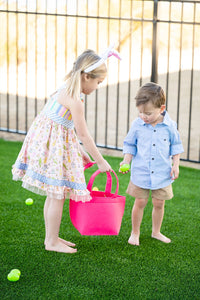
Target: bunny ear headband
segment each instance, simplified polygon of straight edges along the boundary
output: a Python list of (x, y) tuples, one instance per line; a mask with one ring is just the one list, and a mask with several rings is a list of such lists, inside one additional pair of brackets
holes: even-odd
[(100, 57), (100, 60), (95, 63), (84, 70), (84, 73), (88, 73), (93, 70), (95, 69), (104, 63), (109, 57), (113, 55), (114, 56), (118, 59), (122, 60), (120, 55), (117, 51), (112, 48), (114, 48), (114, 44), (111, 44), (106, 50)]

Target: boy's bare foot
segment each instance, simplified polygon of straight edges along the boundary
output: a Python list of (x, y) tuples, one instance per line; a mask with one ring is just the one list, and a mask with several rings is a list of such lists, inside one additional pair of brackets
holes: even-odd
[(136, 245), (139, 246), (139, 236), (132, 233), (131, 232), (131, 236), (129, 238), (128, 243), (132, 245)]
[[(58, 238), (59, 240), (60, 241), (66, 245), (73, 247), (74, 247), (76, 246), (77, 245), (69, 241), (67, 241), (61, 238)], [(46, 241), (45, 240), (44, 245), (46, 245)]]
[(77, 249), (72, 248), (65, 244), (61, 241), (60, 240), (59, 238), (57, 242), (53, 244), (49, 243), (46, 243), (45, 248), (45, 249), (49, 251), (53, 251), (65, 253), (76, 253), (77, 251)]
[(170, 243), (171, 241), (171, 239), (167, 238), (167, 237), (160, 233), (154, 234), (152, 233), (151, 237), (161, 241), (165, 243)]

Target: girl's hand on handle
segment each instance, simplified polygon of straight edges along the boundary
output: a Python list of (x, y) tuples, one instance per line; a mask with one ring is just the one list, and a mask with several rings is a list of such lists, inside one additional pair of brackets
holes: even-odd
[(97, 163), (98, 169), (99, 167), (100, 172), (105, 173), (103, 172), (108, 172), (112, 171), (112, 169), (108, 162), (104, 159), (99, 163)]

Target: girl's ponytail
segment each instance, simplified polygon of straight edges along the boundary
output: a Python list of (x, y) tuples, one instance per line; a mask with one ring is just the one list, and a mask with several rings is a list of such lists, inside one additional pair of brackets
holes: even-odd
[(69, 96), (75, 99), (78, 99), (80, 96), (80, 91), (81, 85), (80, 87), (81, 75), (81, 70), (79, 69), (75, 71), (71, 71), (68, 75), (66, 79), (68, 79), (67, 82), (66, 87), (66, 91)]

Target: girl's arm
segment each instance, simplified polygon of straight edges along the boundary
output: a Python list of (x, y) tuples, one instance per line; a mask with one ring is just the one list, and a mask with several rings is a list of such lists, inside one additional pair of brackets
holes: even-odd
[(97, 164), (101, 172), (105, 172), (110, 171), (113, 169), (111, 167), (107, 162), (102, 156), (96, 146), (88, 130), (84, 114), (84, 105), (81, 101), (81, 100), (68, 99), (68, 106), (72, 115), (72, 117), (76, 131), (77, 134), (87, 152), (90, 154)]
[(87, 164), (92, 162), (92, 161), (90, 157), (87, 152), (85, 152), (82, 146), (80, 145), (82, 144), (79, 144), (79, 148), (82, 158), (83, 162), (83, 166), (87, 165)]

